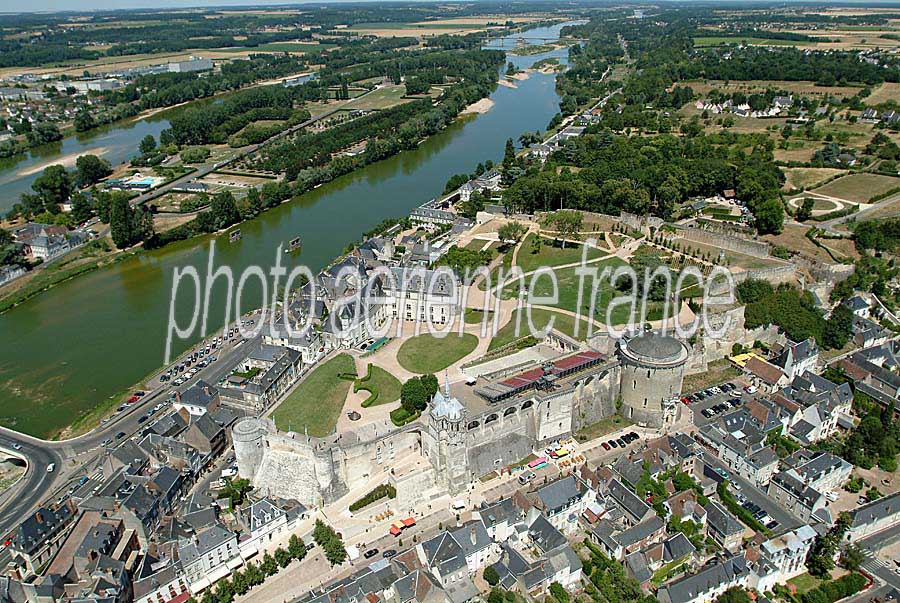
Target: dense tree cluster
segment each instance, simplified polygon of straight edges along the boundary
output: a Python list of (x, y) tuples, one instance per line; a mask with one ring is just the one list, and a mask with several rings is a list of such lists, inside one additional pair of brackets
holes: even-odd
[(840, 306), (832, 314), (827, 321), (809, 293), (784, 284), (775, 289), (768, 281), (749, 279), (737, 285), (738, 300), (745, 305), (745, 317), (747, 328), (755, 328), (762, 325), (777, 324), (792, 341), (801, 341), (813, 336), (824, 349), (840, 349), (849, 341), (852, 328), (852, 313)]
[[(783, 210), (778, 193), (783, 177), (773, 162), (772, 145), (763, 141), (753, 145), (749, 152), (738, 144), (747, 140), (736, 135), (722, 134), (680, 138), (675, 136), (637, 137), (615, 136), (607, 132), (598, 132), (568, 142), (565, 148), (551, 156), (542, 169), (531, 167), (504, 193), (504, 201), (511, 209), (528, 213), (566, 208), (618, 215), (622, 211), (643, 215), (648, 213), (670, 219), (676, 203), (697, 195), (709, 196), (730, 188), (735, 189), (755, 214), (759, 232), (779, 232), (783, 223)], [(574, 174), (566, 170), (569, 165), (580, 169)]]
[(347, 554), (343, 543), (340, 537), (332, 527), (317, 519), (314, 527), (313, 536), (315, 542), (323, 548), (326, 558), (332, 566), (343, 564), (347, 558)]

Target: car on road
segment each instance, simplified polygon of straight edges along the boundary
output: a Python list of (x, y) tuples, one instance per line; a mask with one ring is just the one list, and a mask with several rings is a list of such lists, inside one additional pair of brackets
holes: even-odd
[(101, 447), (105, 447), (112, 443), (112, 439), (111, 438), (107, 438), (102, 441), (101, 441), (100, 445)]
[(12, 444), (13, 449), (18, 451), (22, 449), (22, 446), (18, 443), (17, 442)]
[(55, 463), (50, 463), (47, 467), (47, 472), (50, 473), (54, 472), (55, 468)]
[(147, 421), (149, 417), (147, 415), (143, 415), (138, 418), (138, 423), (143, 423)]
[(364, 554), (364, 558), (369, 559), (373, 557), (379, 553), (379, 549), (377, 548), (367, 550)]
[(396, 555), (397, 551), (393, 549), (389, 549), (382, 552), (382, 557), (385, 558), (390, 558)]
[(125, 432), (121, 432), (121, 431), (117, 433), (115, 437), (116, 440), (120, 440), (126, 436), (127, 435)]

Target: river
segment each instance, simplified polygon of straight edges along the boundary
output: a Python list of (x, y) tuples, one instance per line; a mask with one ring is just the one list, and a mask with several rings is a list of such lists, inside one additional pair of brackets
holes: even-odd
[[(0, 316), (0, 423), (30, 434), (48, 436), (58, 432), (104, 399), (118, 394), (163, 364), (174, 269), (192, 265), (205, 276), (211, 238), (184, 242), (138, 256), (62, 284)], [(526, 131), (543, 130), (559, 108), (554, 75), (533, 73), (528, 79), (516, 82), (517, 88), (499, 86), (491, 96), (494, 106), (486, 113), (462, 119), (409, 152), (405, 152), (338, 179), (241, 225), (242, 240), (230, 244), (226, 235), (216, 238), (215, 266), (228, 265), (238, 276), (247, 266), (260, 266), (267, 272), (274, 263), (278, 245), (298, 236), (303, 237), (302, 253), (281, 256), (287, 267), (303, 263), (316, 272), (340, 254), (345, 245), (387, 217), (398, 217), (440, 193), (450, 174), (472, 171), (479, 161), (502, 159), (505, 141)], [(224, 280), (220, 278), (211, 296), (209, 332), (222, 325), (225, 300)], [(176, 314), (185, 326), (194, 304), (192, 287), (184, 287), (179, 296)], [(565, 62), (565, 49), (547, 53), (507, 58), (518, 67), (525, 68), (544, 58), (555, 57)], [(250, 278), (240, 305), (244, 311), (262, 304), (257, 280)], [(529, 34), (538, 37), (556, 37), (562, 25), (530, 29)], [(187, 340), (174, 340), (173, 349), (177, 354), (200, 339), (199, 332)]]

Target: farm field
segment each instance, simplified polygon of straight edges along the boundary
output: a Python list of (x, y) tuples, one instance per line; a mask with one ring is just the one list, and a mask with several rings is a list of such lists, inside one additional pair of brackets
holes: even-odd
[(312, 42), (273, 42), (260, 45), (254, 48), (236, 47), (226, 47), (215, 49), (212, 52), (219, 52), (241, 54), (251, 54), (254, 52), (276, 52), (307, 53), (334, 48), (335, 44), (327, 44)]
[(862, 101), (867, 105), (874, 106), (891, 100), (896, 101), (900, 96), (900, 83), (889, 82), (885, 82), (873, 88), (871, 94)]
[(413, 100), (409, 98), (404, 98), (405, 94), (405, 85), (387, 85), (373, 91), (361, 98), (351, 100), (344, 105), (344, 110), (373, 110), (389, 108)]
[(782, 168), (782, 172), (785, 174), (786, 180), (782, 190), (791, 190), (811, 188), (820, 185), (825, 181), (839, 174), (846, 173), (846, 170), (831, 168)]
[(870, 198), (888, 191), (900, 185), (900, 178), (875, 174), (852, 174), (833, 181), (812, 191), (820, 194), (839, 198), (855, 203), (867, 203)]
[(716, 36), (699, 36), (693, 38), (694, 47), (705, 47), (718, 46), (732, 44), (741, 44), (759, 46), (806, 46), (815, 45), (816, 42), (786, 40), (761, 37), (738, 37)]

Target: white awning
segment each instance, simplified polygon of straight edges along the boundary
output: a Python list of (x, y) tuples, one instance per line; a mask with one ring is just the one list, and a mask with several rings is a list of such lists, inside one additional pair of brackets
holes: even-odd
[(243, 565), (243, 560), (239, 555), (229, 560), (226, 564), (227, 568), (233, 571)]
[(208, 578), (203, 578), (197, 582), (191, 583), (190, 588), (190, 592), (194, 595), (198, 594), (210, 586), (211, 584)]
[(242, 559), (247, 560), (252, 558), (256, 556), (259, 551), (255, 548), (250, 548), (252, 549), (241, 550), (240, 554)]

